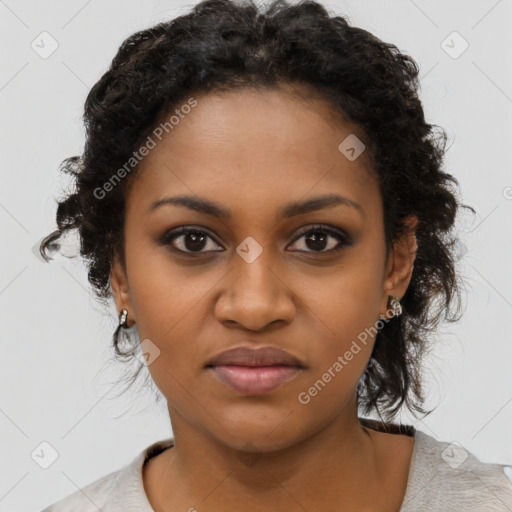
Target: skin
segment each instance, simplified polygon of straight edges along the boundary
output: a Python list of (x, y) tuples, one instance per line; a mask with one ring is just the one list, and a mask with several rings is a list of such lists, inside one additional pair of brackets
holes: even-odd
[[(295, 95), (288, 84), (281, 90), (256, 91), (252, 89), (193, 95), (199, 103), (146, 156), (127, 198), (125, 229), (126, 272), (116, 259), (110, 278), (117, 307), (128, 309), (128, 326), (136, 322), (140, 340), (149, 339), (161, 352), (148, 366), (156, 385), (166, 398), (176, 445), (149, 460), (144, 467), (144, 487), (151, 505), (158, 512), (195, 509), (202, 511), (302, 511), (398, 511), (405, 492), (414, 439), (403, 435), (385, 434), (363, 428), (358, 421), (355, 388), (369, 361), (375, 339), (371, 335), (351, 361), (307, 404), (299, 403), (298, 394), (308, 390), (357, 339), (358, 334), (375, 325), (381, 315), (389, 315), (388, 294), (403, 298), (411, 277), (417, 247), (414, 232), (417, 218), (406, 219), (411, 229), (386, 256), (381, 195), (367, 151), (351, 162), (337, 148), (351, 132), (364, 141), (365, 136), (356, 126), (331, 117), (332, 107), (319, 97)], [(296, 377), (268, 394), (245, 396), (227, 387), (203, 368), (212, 356), (240, 344), (255, 347), (274, 344), (296, 356), (307, 366)], [(341, 204), (286, 219), (276, 215), (284, 204), (333, 193), (359, 202), (365, 213)], [(220, 219), (176, 205), (167, 205), (147, 213), (154, 200), (183, 194), (205, 197), (231, 210), (232, 219)], [(329, 234), (322, 249), (302, 234), (317, 224), (341, 229), (353, 237), (353, 245), (342, 245), (340, 253), (327, 252), (340, 242)], [(208, 236), (202, 245), (182, 235), (166, 246), (157, 243), (167, 231), (182, 226), (205, 230)], [(235, 249), (250, 235), (263, 249), (257, 260), (248, 263)]]

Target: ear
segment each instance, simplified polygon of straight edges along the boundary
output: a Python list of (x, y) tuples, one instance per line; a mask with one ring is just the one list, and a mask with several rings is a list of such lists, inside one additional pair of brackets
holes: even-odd
[(128, 311), (127, 323), (129, 327), (135, 323), (135, 314), (131, 302), (126, 272), (117, 255), (114, 258), (110, 278), (111, 287), (118, 313), (120, 313), (122, 309), (127, 309)]
[(417, 216), (411, 215), (404, 220), (407, 229), (405, 234), (394, 244), (389, 256), (383, 288), (383, 292), (380, 311), (381, 316), (390, 317), (385, 313), (389, 310), (388, 303), (388, 296), (391, 295), (401, 299), (405, 293), (411, 280), (416, 254), (418, 247), (415, 234), (418, 221)]

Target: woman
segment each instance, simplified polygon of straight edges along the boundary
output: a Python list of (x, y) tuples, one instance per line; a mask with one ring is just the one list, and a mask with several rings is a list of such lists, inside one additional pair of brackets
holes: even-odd
[[(120, 318), (113, 342), (119, 357), (140, 357), (167, 402), (174, 436), (153, 443), (125, 467), (107, 475), (44, 510), (51, 512), (68, 510), (145, 511), (323, 510), (327, 511), (512, 510), (512, 486), (502, 465), (484, 463), (458, 445), (440, 442), (413, 427), (392, 422), (402, 407), (425, 415), (420, 363), (439, 320), (459, 320), (447, 313), (459, 291), (451, 231), (460, 205), (452, 187), (458, 180), (442, 171), (446, 134), (426, 122), (418, 93), (418, 65), (395, 47), (329, 13), (317, 2), (275, 2), (262, 12), (254, 3), (208, 0), (197, 5), (191, 13), (134, 34), (123, 43), (105, 75), (92, 87), (85, 104), (86, 143), (83, 155), (66, 159), (64, 169), (75, 177), (77, 189), (58, 205), (56, 230), (41, 243), (44, 255), (66, 230), (79, 229), (82, 255), (89, 263), (89, 279), (100, 300), (114, 299)], [(382, 422), (359, 417), (376, 413)]]

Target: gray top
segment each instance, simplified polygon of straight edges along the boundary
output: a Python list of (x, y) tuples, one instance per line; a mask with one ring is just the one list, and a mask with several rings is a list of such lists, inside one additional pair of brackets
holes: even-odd
[[(405, 496), (399, 512), (434, 512), (438, 511), (491, 512), (512, 512), (512, 466), (507, 466), (482, 462), (458, 444), (442, 442), (420, 431), (413, 429), (412, 433), (415, 439)], [(145, 461), (173, 445), (175, 439), (169, 438), (155, 442), (141, 452), (126, 466), (102, 477), (90, 484), (44, 509), (42, 512), (99, 512), (154, 512), (144, 491), (142, 476), (142, 468)]]

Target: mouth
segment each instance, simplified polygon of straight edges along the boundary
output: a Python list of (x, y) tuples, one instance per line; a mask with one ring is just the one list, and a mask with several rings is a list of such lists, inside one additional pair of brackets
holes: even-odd
[(296, 366), (283, 365), (261, 366), (221, 365), (215, 366), (211, 365), (206, 367), (215, 377), (235, 391), (243, 394), (256, 395), (271, 392), (296, 377), (303, 368)]
[(240, 346), (220, 353), (212, 359), (205, 367), (214, 377), (235, 391), (244, 394), (257, 395), (273, 391), (294, 378), (306, 367), (298, 358), (279, 348), (269, 346), (256, 349), (246, 346)]

